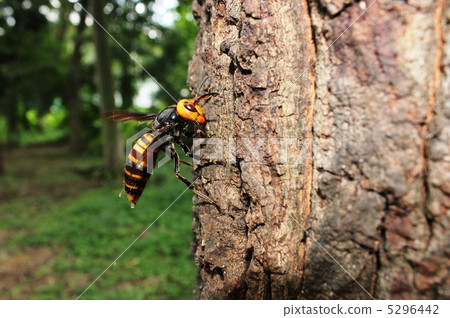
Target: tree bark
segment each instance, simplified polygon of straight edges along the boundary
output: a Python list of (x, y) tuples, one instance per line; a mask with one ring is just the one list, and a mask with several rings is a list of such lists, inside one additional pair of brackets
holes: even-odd
[(227, 1), (198, 0), (193, 3), (194, 15), (200, 28), (188, 81), (192, 88), (206, 75), (210, 76), (209, 90), (221, 93), (205, 105), (209, 131), (225, 149), (220, 163), (203, 162), (197, 169), (201, 181), (196, 184), (216, 202), (212, 205), (197, 198), (194, 209), (194, 253), (198, 270), (196, 297), (206, 299), (424, 299), (450, 297), (449, 227), (450, 215), (450, 117), (448, 65), (450, 46), (448, 42), (450, 7), (446, 0), (397, 2), (387, 1), (328, 1), (324, 0), (282, 1), (233, 0)]
[[(113, 78), (111, 74), (111, 60), (108, 48), (108, 34), (103, 30), (107, 28), (105, 16), (103, 11), (105, 0), (97, 0), (88, 2), (91, 6), (91, 11), (95, 19), (93, 37), (96, 53), (96, 60), (98, 87), (101, 98), (100, 117), (106, 113), (114, 110), (115, 106), (114, 97)], [(102, 121), (103, 153), (104, 164), (106, 173), (112, 175), (118, 175), (121, 170), (120, 161), (121, 155), (120, 151), (119, 132), (116, 124), (109, 121)]]

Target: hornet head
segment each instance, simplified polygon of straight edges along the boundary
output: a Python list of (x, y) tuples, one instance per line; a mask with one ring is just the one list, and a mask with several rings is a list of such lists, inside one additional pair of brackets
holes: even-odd
[(194, 121), (202, 125), (206, 124), (206, 116), (199, 102), (199, 101), (208, 99), (212, 96), (216, 96), (219, 94), (215, 92), (205, 94), (203, 95), (199, 95), (199, 92), (203, 84), (208, 77), (206, 77), (202, 82), (197, 90), (195, 97), (191, 99), (182, 99), (177, 103), (176, 108), (177, 113), (183, 118), (190, 121)]

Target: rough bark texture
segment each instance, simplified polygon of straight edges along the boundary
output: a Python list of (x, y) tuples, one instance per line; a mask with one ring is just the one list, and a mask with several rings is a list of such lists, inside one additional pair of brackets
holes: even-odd
[[(236, 298), (257, 299), (402, 299), (450, 298), (449, 226), (450, 192), (450, 122), (449, 35), (450, 5), (444, 1), (376, 1), (328, 1), (324, 0), (284, 1), (206, 1), (194, 1), (193, 10), (200, 28), (196, 44), (196, 53), (190, 65), (189, 83), (193, 88), (206, 75), (210, 76), (209, 89), (221, 93), (204, 107), (210, 121), (209, 133), (223, 140), (224, 152), (234, 154), (221, 164), (205, 163), (198, 168), (203, 190), (218, 204), (214, 205), (197, 200), (194, 212), (194, 254), (199, 270), (196, 291), (197, 298), (222, 299)], [(278, 142), (276, 138), (297, 138), (294, 144), (291, 139)]]
[[(310, 217), (312, 229), (317, 238), (372, 295), (382, 299), (449, 298), (449, 198), (449, 103), (443, 95), (448, 93), (448, 84), (442, 76), (444, 26), (448, 25), (443, 15), (444, 0), (403, 2), (377, 1), (316, 63), (317, 97), (314, 118), (314, 153), (313, 210)], [(306, 297), (356, 298), (362, 290), (309, 239), (306, 251), (307, 256), (303, 288)], [(373, 1), (362, 1), (334, 9), (328, 6), (326, 1), (311, 1), (311, 12), (318, 52), (323, 52)]]

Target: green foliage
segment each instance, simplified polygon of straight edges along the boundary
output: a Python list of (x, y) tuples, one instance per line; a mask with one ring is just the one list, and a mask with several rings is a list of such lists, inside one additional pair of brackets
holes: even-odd
[(40, 131), (27, 130), (20, 135), (20, 140), (19, 145), (25, 147), (33, 145), (39, 145), (51, 143), (55, 143), (64, 141), (67, 137), (68, 133), (68, 128), (62, 128), (60, 129), (56, 129)]
[(7, 129), (7, 125), (6, 118), (0, 116), (0, 143), (5, 143), (6, 141)]
[[(79, 95), (81, 99), (81, 121), (83, 125), (83, 139), (90, 142), (94, 148), (99, 147), (99, 128), (95, 122), (99, 117), (99, 99), (95, 93), (96, 89), (94, 72), (95, 62), (91, 27), (85, 28), (82, 34), (77, 34), (77, 26), (71, 23), (70, 17), (77, 14), (81, 17), (84, 12), (74, 10), (74, 4), (66, 1), (60, 1), (60, 7), (56, 8), (47, 0), (32, 1), (30, 7), (22, 5), (20, 1), (6, 0), (0, 3), (0, 82), (7, 84), (0, 86), (0, 103), (6, 107), (0, 108), (0, 116), (4, 118), (6, 125), (5, 135), (9, 143), (17, 143), (20, 135), (25, 134), (30, 130), (34, 133), (40, 120), (46, 116), (55, 100), (59, 100), (64, 109), (67, 105), (67, 91), (72, 89), (67, 81), (75, 41), (81, 39), (81, 63), (79, 67), (80, 81)], [(159, 20), (155, 20), (154, 1), (143, 1), (125, 0), (123, 1), (108, 1), (106, 7), (108, 31), (122, 47), (109, 37), (109, 42), (113, 65), (113, 73), (118, 106), (125, 109), (136, 108), (132, 100), (137, 92), (138, 83), (149, 79), (148, 71), (176, 99), (181, 97), (181, 92), (185, 88), (188, 62), (193, 53), (193, 45), (197, 29), (190, 11), (190, 3), (186, 1), (179, 1), (179, 5), (171, 10), (177, 14), (172, 24), (168, 23), (161, 25)], [(165, 91), (161, 89), (148, 97), (157, 108), (154, 112), (175, 102)], [(61, 138), (66, 138), (70, 130), (58, 127), (54, 130), (67, 134)], [(143, 67), (142, 69), (122, 48), (132, 55)], [(51, 19), (48, 12), (58, 14), (58, 19)], [(81, 1), (83, 5), (88, 8), (86, 2)], [(44, 134), (50, 134), (47, 127)], [(67, 115), (63, 124), (67, 125)], [(139, 2), (140, 10), (136, 10)], [(16, 23), (11, 24), (12, 18)]]
[(28, 122), (27, 129), (21, 129), (19, 145), (26, 146), (58, 142), (67, 138), (68, 133), (68, 129), (65, 124), (67, 116), (67, 111), (61, 103), (61, 99), (58, 98), (54, 100), (48, 112), (39, 118), (37, 110), (33, 109), (28, 110), (25, 114), (25, 116)]
[(0, 26), (3, 34), (0, 38), (0, 80), (2, 84), (0, 90), (0, 103), (4, 106), (0, 107), (0, 115), (7, 117), (8, 127), (8, 137), (11, 141), (15, 140), (20, 129), (28, 129), (27, 120), (25, 116), (27, 110), (34, 109), (40, 114), (44, 113), (63, 89), (63, 75), (65, 71), (65, 64), (60, 53), (63, 49), (63, 43), (55, 37), (55, 26), (50, 24), (38, 10), (39, 6), (35, 5), (25, 10), (18, 1), (3, 1), (1, 10), (3, 14), (0, 18)]

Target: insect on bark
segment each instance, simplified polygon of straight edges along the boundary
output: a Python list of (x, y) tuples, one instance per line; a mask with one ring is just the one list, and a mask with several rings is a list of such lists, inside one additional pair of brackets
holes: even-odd
[[(152, 132), (145, 134), (138, 139), (129, 153), (127, 157), (124, 173), (124, 189), (131, 204), (131, 208), (135, 206), (143, 192), (157, 161), (158, 154), (162, 150), (168, 150), (174, 162), (174, 170), (176, 177), (188, 186), (197, 195), (210, 202), (213, 202), (209, 197), (193, 188), (193, 184), (180, 174), (180, 162), (193, 167), (191, 163), (181, 160), (179, 155), (175, 147), (175, 143), (179, 145), (186, 155), (193, 156), (188, 146), (183, 142), (183, 138), (188, 137), (193, 137), (198, 134), (207, 135), (204, 130), (207, 122), (206, 116), (199, 102), (218, 95), (218, 93), (213, 92), (200, 95), (199, 92), (207, 78), (205, 78), (200, 85), (194, 97), (190, 99), (182, 99), (178, 101), (176, 105), (170, 106), (157, 113), (141, 113), (126, 111), (115, 111), (108, 114), (107, 118), (115, 122), (119, 122), (131, 120), (144, 121), (153, 121)], [(189, 130), (194, 125), (194, 131)]]

